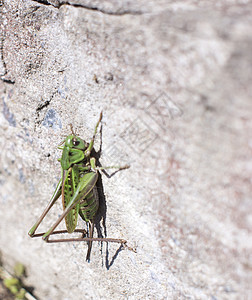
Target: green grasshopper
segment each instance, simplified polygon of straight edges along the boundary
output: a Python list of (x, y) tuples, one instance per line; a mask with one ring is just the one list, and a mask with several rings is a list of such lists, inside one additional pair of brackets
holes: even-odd
[[(88, 241), (88, 249), (86, 259), (89, 262), (93, 241), (122, 243), (120, 244), (127, 248), (132, 249), (126, 245), (126, 240), (109, 238), (93, 238), (94, 226), (94, 218), (98, 210), (99, 204), (99, 199), (96, 184), (99, 176), (98, 171), (110, 168), (125, 169), (130, 167), (127, 165), (123, 167), (97, 167), (96, 162), (94, 157), (90, 157), (98, 127), (102, 118), (102, 112), (95, 128), (93, 136), (89, 144), (75, 134), (71, 125), (72, 134), (67, 136), (63, 143), (65, 143), (64, 146), (57, 147), (63, 151), (60, 161), (62, 170), (62, 175), (51, 199), (41, 216), (30, 230), (28, 234), (32, 237), (42, 237), (45, 241), (50, 243), (78, 241)], [(55, 223), (47, 232), (34, 234), (44, 218), (60, 196), (62, 197), (63, 208), (63, 212)], [(83, 233), (81, 238), (66, 238), (49, 240), (49, 237), (54, 234), (68, 233), (78, 232)], [(84, 229), (76, 229), (77, 224), (78, 214), (87, 223), (89, 228), (88, 232)], [(55, 231), (56, 228), (65, 217), (66, 230)]]

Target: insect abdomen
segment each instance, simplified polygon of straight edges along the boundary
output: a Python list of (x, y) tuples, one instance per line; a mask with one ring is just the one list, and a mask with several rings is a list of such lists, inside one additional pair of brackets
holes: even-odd
[(99, 198), (96, 185), (94, 187), (86, 197), (80, 202), (79, 213), (83, 220), (84, 220), (87, 222), (90, 220), (92, 220), (97, 212), (99, 205)]

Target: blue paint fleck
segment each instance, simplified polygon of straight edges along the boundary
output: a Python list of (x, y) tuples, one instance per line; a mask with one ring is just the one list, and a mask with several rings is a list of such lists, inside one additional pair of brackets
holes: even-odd
[(174, 291), (176, 287), (175, 288), (175, 284), (176, 283), (172, 282), (167, 283), (170, 285), (168, 286), (171, 286)]
[[(21, 134), (16, 135), (20, 138), (22, 138), (25, 142), (29, 142), (31, 145), (33, 142), (33, 138), (31, 137), (30, 136), (29, 132), (27, 128), (24, 128), (24, 132), (22, 132), (22, 134)], [(23, 134), (24, 133), (24, 136)]]
[(46, 114), (44, 119), (42, 123), (42, 125), (48, 128), (53, 128), (55, 130), (60, 129), (62, 128), (62, 124), (59, 116), (55, 110), (53, 109), (49, 109)]
[(4, 170), (7, 175), (11, 175), (11, 172), (10, 172), (8, 167), (4, 167)]
[(153, 280), (158, 283), (160, 284), (160, 281), (156, 274), (152, 271), (150, 271), (152, 280)]
[(19, 175), (19, 181), (23, 184), (24, 184), (26, 180), (25, 176), (23, 172), (23, 169), (19, 168), (21, 169), (18, 169)]
[(10, 112), (10, 111), (7, 105), (4, 100), (3, 98), (3, 114), (5, 118), (9, 123), (11, 126), (16, 127), (16, 121), (14, 117), (14, 114)]
[(176, 245), (179, 246), (180, 246), (180, 244), (179, 240), (178, 240), (175, 238), (171, 236), (171, 238)]
[(32, 196), (34, 194), (35, 190), (33, 182), (30, 180), (29, 179), (28, 186), (29, 192)]
[(64, 87), (63, 88), (59, 87), (58, 86), (58, 90), (57, 90), (59, 94), (62, 98), (66, 99), (67, 95), (68, 89), (66, 86), (67, 82), (67, 77), (65, 76), (63, 80), (64, 83)]
[(9, 198), (9, 196), (8, 195), (3, 195), (0, 199), (0, 201), (2, 204), (6, 204), (8, 202)]
[(58, 93), (62, 98), (66, 98), (66, 97), (64, 92), (65, 91), (60, 88), (58, 88)]

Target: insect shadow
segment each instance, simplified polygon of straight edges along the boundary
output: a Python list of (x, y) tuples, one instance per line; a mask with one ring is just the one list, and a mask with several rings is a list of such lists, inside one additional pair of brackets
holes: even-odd
[[(99, 207), (97, 213), (94, 218), (94, 224), (97, 231), (97, 234), (99, 238), (107, 237), (107, 233), (106, 220), (107, 210), (106, 197), (105, 197), (101, 174), (99, 173), (98, 179), (96, 185), (98, 193), (99, 201)], [(109, 261), (109, 257), (108, 242), (106, 242), (106, 251), (105, 266), (108, 271), (113, 264), (118, 255), (124, 248), (121, 244), (118, 249), (117, 249), (110, 262)], [(101, 156), (102, 150), (102, 126), (101, 124), (100, 131), (100, 146), (98, 151), (97, 151), (93, 148), (91, 152), (91, 154), (96, 160), (97, 166), (102, 167), (102, 166), (99, 160)], [(105, 169), (100, 171), (108, 178), (111, 178), (118, 172), (122, 170), (117, 170), (110, 174), (107, 173)], [(101, 242), (101, 252), (102, 250), (102, 243), (104, 242)]]

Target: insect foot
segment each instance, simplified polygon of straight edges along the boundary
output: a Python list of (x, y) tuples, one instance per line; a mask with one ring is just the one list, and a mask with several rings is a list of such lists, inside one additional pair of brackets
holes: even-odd
[(127, 249), (135, 253), (137, 253), (136, 247), (132, 247), (134, 248), (128, 246), (127, 243), (127, 241), (126, 241), (121, 245), (125, 248), (123, 249)]

